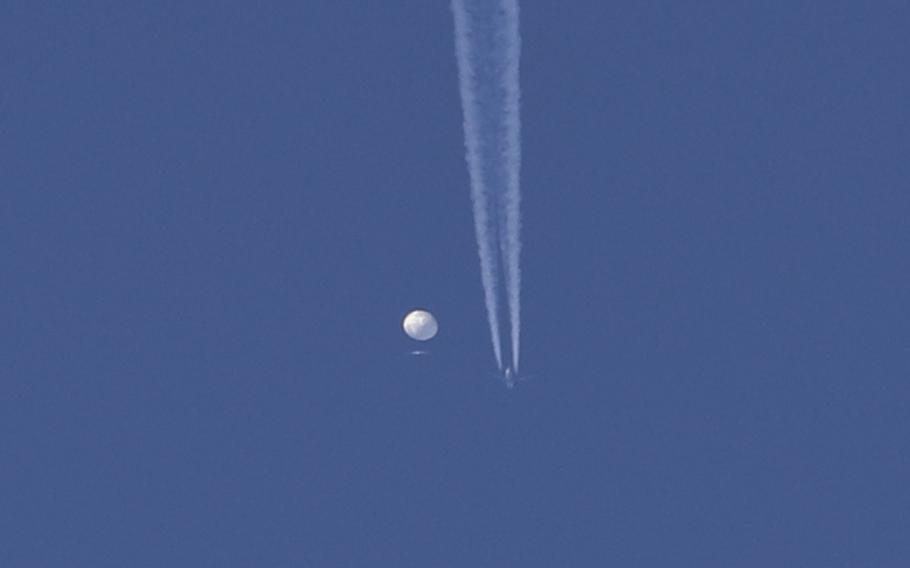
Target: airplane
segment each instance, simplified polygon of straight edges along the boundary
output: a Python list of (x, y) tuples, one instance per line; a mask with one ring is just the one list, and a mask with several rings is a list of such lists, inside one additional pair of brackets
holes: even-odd
[(502, 378), (504, 381), (507, 388), (511, 389), (515, 387), (518, 382), (522, 382), (529, 379), (529, 376), (524, 376), (520, 375), (510, 367), (507, 367), (503, 373)]

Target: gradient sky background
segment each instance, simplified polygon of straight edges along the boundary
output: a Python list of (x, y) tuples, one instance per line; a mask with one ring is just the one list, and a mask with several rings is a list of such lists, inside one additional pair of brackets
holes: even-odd
[[(7, 3), (0, 26), (0, 261), (0, 566), (315, 566), (905, 566), (910, 553), (910, 325), (909, 321), (910, 149), (910, 7), (904, 2), (563, 2), (522, 2), (524, 256), (523, 369), (536, 377), (510, 392), (493, 379), (464, 156), (451, 15), (446, 2), (373, 2)], [(429, 357), (412, 358), (399, 319), (415, 305), (433, 309), (442, 325)]]

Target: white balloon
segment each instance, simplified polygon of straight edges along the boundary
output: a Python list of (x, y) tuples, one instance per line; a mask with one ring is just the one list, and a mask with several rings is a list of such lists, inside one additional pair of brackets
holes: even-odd
[(436, 319), (430, 312), (423, 310), (415, 310), (406, 315), (403, 321), (402, 326), (406, 334), (413, 339), (421, 341), (426, 341), (433, 338), (437, 334), (438, 326)]

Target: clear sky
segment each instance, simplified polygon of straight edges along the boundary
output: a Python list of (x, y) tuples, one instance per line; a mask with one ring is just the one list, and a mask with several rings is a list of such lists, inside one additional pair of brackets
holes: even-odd
[[(446, 1), (326, 2), (9, 2), (0, 21), (0, 565), (7, 567), (316, 566), (703, 566), (900, 567), (910, 558), (910, 359), (908, 311), (910, 180), (909, 6), (903, 2), (522, 2), (523, 370), (535, 377), (510, 392), (493, 378), (465, 162), (451, 14)], [(413, 357), (399, 321), (414, 306), (435, 312), (441, 328), (426, 357)]]

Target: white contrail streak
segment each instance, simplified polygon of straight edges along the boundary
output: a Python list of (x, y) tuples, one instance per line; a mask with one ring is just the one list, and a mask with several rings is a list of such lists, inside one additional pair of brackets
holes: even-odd
[(466, 155), (469, 172), (477, 241), (481, 266), (481, 277), (494, 353), (498, 368), (502, 369), (498, 300), (499, 270), (495, 256), (497, 235), (494, 229), (497, 220), (490, 214), (487, 181), (484, 171), (485, 141), (479, 131), (482, 125), (481, 104), (476, 95), (478, 91), (478, 80), (475, 59), (472, 24), (463, 2), (453, 0), (456, 34), (456, 55), (458, 63), (460, 88), (463, 109)]
[(520, 328), (520, 111), (519, 66), (520, 44), (517, 0), (453, 0), (452, 5), (455, 20), (456, 48), (464, 122), (466, 157), (469, 171), (483, 287), (494, 351), (498, 368), (503, 369), (499, 321), (500, 271), (504, 273), (504, 292), (507, 299), (511, 333), (512, 369), (518, 371)]
[(520, 133), (520, 93), (519, 70), (520, 45), (519, 24), (519, 10), (517, 0), (505, 0), (503, 4), (505, 22), (504, 41), (505, 62), (503, 77), (505, 125), (503, 155), (506, 174), (506, 184), (503, 206), (505, 213), (505, 237), (503, 261), (505, 266), (506, 284), (509, 307), (512, 349), (513, 371), (517, 373), (519, 369), (520, 339), (520, 253), (521, 249), (520, 234), (520, 168), (521, 156)]

